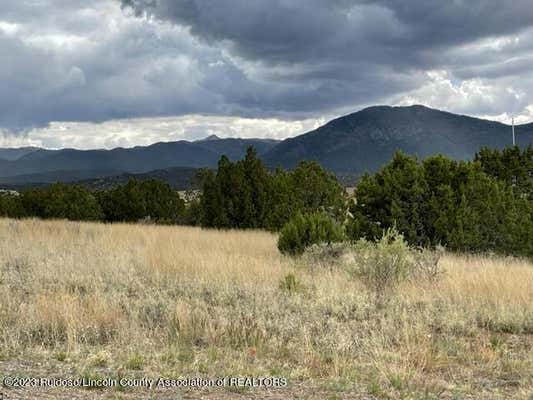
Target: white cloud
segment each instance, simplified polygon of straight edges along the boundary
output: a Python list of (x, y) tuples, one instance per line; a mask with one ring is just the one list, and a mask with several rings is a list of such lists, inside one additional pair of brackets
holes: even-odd
[(113, 120), (100, 123), (80, 122), (52, 122), (48, 127), (34, 129), (23, 135), (11, 135), (6, 132), (0, 132), (0, 147), (37, 146), (47, 148), (61, 148), (65, 147), (83, 149), (126, 147), (132, 147), (138, 145), (147, 145), (162, 141), (195, 140), (212, 135), (216, 135), (223, 138), (229, 137), (282, 139), (300, 134), (316, 128), (324, 123), (326, 119), (322, 118), (293, 121), (285, 121), (277, 119), (258, 119), (193, 115), (186, 115), (179, 117), (145, 118)]
[[(509, 123), (514, 116), (516, 120), (526, 122), (531, 115), (529, 110), (533, 107), (533, 98), (529, 98), (523, 90), (497, 82), (479, 78), (460, 80), (454, 79), (451, 73), (445, 70), (434, 70), (426, 72), (428, 79), (424, 85), (417, 89), (394, 98), (391, 102), (396, 105), (424, 104), (434, 108), (446, 110), (457, 113), (462, 113), (499, 121)], [(521, 111), (515, 114), (509, 112), (513, 108)], [(528, 106), (526, 101), (532, 101)]]
[(0, 32), (6, 35), (10, 36), (15, 35), (19, 32), (20, 26), (19, 24), (6, 22), (7, 21), (0, 21)]

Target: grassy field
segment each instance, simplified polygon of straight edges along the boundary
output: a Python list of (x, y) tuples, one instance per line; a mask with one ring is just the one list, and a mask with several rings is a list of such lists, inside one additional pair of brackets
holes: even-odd
[[(278, 254), (275, 236), (266, 232), (208, 231), (195, 228), (0, 220), (0, 370), (4, 375), (82, 377), (175, 377), (270, 376), (287, 377), (289, 384), (286, 388), (258, 389), (229, 388), (186, 392), (184, 397), (227, 398), (327, 398), (504, 399), (529, 399), (533, 390), (533, 265), (526, 261), (499, 257), (445, 255), (440, 262), (445, 272), (438, 282), (405, 282), (385, 305), (377, 306), (363, 285), (340, 268), (318, 268)], [(81, 398), (88, 393), (95, 398), (141, 398), (137, 389), (80, 390), (46, 391), (51, 398)], [(4, 391), (13, 398), (32, 398), (36, 389)], [(288, 273), (296, 277), (295, 284), (285, 285)]]

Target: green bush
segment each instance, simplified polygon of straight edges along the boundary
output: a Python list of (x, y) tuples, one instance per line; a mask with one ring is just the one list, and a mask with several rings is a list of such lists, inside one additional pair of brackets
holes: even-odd
[(355, 275), (372, 291), (380, 297), (386, 293), (394, 290), (399, 283), (407, 279), (414, 268), (414, 264), (411, 255), (411, 250), (403, 236), (393, 229), (389, 229), (383, 235), (381, 239), (375, 242), (369, 242), (365, 240), (360, 240), (354, 245), (355, 257), (355, 264), (351, 272)]
[(313, 244), (322, 243), (327, 243), (342, 242), (345, 237), (343, 229), (339, 224), (325, 213), (319, 212), (308, 214), (296, 214), (281, 230), (278, 242), (278, 248), (282, 254), (300, 255), (304, 252), (305, 248)]
[(381, 238), (375, 242), (371, 242), (361, 239), (353, 245), (354, 259), (354, 264), (349, 268), (349, 272), (360, 279), (379, 299), (383, 299), (385, 295), (393, 292), (401, 282), (408, 280), (417, 281), (423, 280), (436, 281), (442, 272), (439, 265), (439, 259), (443, 252), (443, 248), (438, 246), (437, 250), (417, 249), (410, 247), (402, 235), (396, 229), (392, 228), (384, 232)]
[(19, 195), (8, 193), (4, 193), (0, 192), (0, 217), (19, 218), (25, 216), (25, 212)]

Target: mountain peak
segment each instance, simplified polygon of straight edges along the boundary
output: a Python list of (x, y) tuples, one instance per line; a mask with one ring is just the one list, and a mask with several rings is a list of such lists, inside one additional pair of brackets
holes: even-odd
[[(460, 160), (471, 159), (481, 147), (503, 148), (511, 144), (510, 128), (502, 123), (452, 113), (418, 105), (392, 106), (380, 105), (366, 108), (360, 111), (337, 118), (312, 131), (285, 141), (265, 153), (265, 161), (272, 166), (295, 167), (300, 160), (315, 160), (327, 168), (338, 173), (358, 174), (375, 171), (388, 161), (397, 150), (423, 158), (436, 154), (443, 154), (449, 157)], [(527, 127), (517, 127), (517, 142), (521, 147), (533, 142), (533, 134)]]
[(198, 140), (199, 141), (207, 141), (220, 140), (222, 139), (215, 134), (211, 134), (213, 135), (210, 135), (202, 139)]
[(377, 105), (368, 107), (361, 110), (357, 112), (353, 113), (354, 114), (371, 111), (399, 111), (403, 110), (408, 111), (406, 110), (417, 111), (442, 111), (420, 104), (414, 104), (410, 105), (400, 105), (396, 106), (382, 105)]

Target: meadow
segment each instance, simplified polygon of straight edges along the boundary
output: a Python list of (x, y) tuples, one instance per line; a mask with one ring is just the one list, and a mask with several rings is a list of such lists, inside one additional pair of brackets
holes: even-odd
[[(0, 370), (5, 374), (30, 376), (45, 373), (66, 377), (147, 376), (183, 377), (260, 376), (287, 377), (287, 388), (256, 389), (232, 388), (202, 391), (203, 398), (292, 398), (338, 399), (342, 398), (485, 399), (529, 399), (533, 391), (533, 263), (523, 259), (485, 255), (463, 255), (447, 253), (440, 259), (441, 277), (435, 281), (405, 281), (385, 304), (377, 304), (363, 284), (337, 265), (311, 265), (305, 260), (281, 255), (276, 247), (277, 235), (261, 231), (219, 231), (188, 227), (0, 219)], [(94, 398), (137, 398), (135, 390), (90, 390)], [(48, 398), (75, 398), (72, 391), (56, 391)], [(31, 390), (16, 392), (22, 397), (31, 398)], [(187, 396), (201, 395), (191, 391)]]

